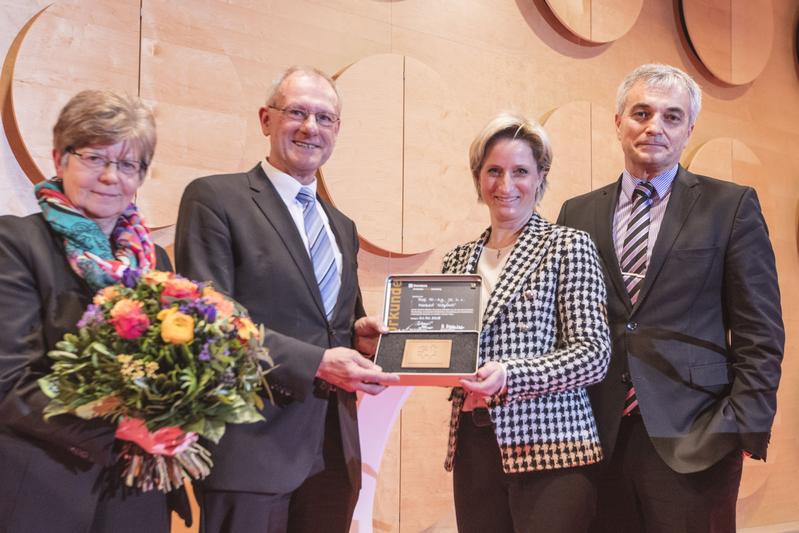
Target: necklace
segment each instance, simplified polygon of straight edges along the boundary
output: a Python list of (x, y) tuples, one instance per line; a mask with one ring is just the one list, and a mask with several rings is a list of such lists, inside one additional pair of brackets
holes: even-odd
[(496, 249), (497, 255), (497, 259), (509, 252), (514, 246), (515, 242), (512, 243), (504, 247)]
[(486, 245), (485, 249), (486, 248), (492, 252), (496, 252), (496, 259), (498, 260), (504, 256), (507, 256), (514, 247), (516, 243), (515, 241), (505, 246), (500, 248), (493, 248)]

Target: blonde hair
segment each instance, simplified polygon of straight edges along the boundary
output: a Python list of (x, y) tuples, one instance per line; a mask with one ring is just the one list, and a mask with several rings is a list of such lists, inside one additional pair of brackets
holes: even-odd
[(472, 142), (469, 152), (470, 167), (478, 199), (482, 200), (481, 196), (479, 179), (481, 170), (488, 152), (497, 141), (502, 139), (519, 140), (527, 143), (532, 151), (541, 180), (538, 186), (536, 202), (540, 202), (547, 187), (547, 176), (551, 166), (553, 156), (548, 137), (542, 127), (536, 122), (528, 119), (521, 115), (508, 112), (501, 112), (491, 119)]
[(156, 127), (152, 112), (139, 98), (126, 95), (119, 95), (110, 91), (94, 90), (84, 90), (73, 96), (63, 108), (53, 129), (53, 147), (63, 158), (70, 151), (93, 145), (107, 146), (122, 142), (137, 153), (141, 167), (141, 177), (145, 174), (152, 160), (156, 143)]

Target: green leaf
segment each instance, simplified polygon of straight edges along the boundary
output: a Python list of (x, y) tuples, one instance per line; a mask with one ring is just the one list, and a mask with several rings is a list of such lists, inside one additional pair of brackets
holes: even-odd
[(54, 416), (71, 413), (72, 411), (68, 406), (64, 405), (59, 402), (54, 402), (47, 405), (43, 411), (45, 421)]
[(192, 432), (196, 433), (200, 435), (204, 435), (206, 423), (205, 422), (205, 418), (202, 418), (194, 422), (186, 425), (181, 428), (186, 432)]
[(234, 410), (231, 417), (228, 417), (228, 422), (233, 423), (253, 423), (263, 421), (266, 419), (252, 406), (248, 405), (243, 405), (243, 406)]
[(39, 386), (46, 396), (52, 399), (58, 398), (59, 393), (59, 389), (57, 377), (51, 374), (42, 378), (40, 378), (37, 382)]
[(95, 351), (100, 354), (110, 357), (112, 357), (115, 355), (102, 343), (97, 341), (92, 343), (91, 343), (88, 349)]
[(225, 425), (224, 421), (207, 418), (205, 420), (205, 426), (202, 432), (199, 434), (217, 444), (224, 434), (225, 430)]
[(74, 353), (68, 351), (62, 350), (50, 350), (47, 355), (51, 358), (55, 360), (76, 360), (80, 357)]

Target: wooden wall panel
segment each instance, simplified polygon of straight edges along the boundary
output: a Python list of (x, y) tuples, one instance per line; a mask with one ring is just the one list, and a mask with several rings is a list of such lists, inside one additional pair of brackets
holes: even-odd
[[(455, 244), (476, 238), (489, 222), (485, 207), (477, 203), (467, 163), (468, 146), (474, 135), (497, 110), (513, 110), (543, 121), (556, 149), (550, 188), (540, 208), (545, 217), (554, 219), (563, 199), (616, 180), (623, 160), (613, 126), (615, 89), (624, 74), (639, 64), (651, 60), (675, 64), (695, 76), (704, 89), (704, 108), (683, 162), (719, 177), (756, 186), (771, 230), (783, 294), (788, 341), (777, 418), (768, 464), (746, 462), (738, 520), (742, 527), (799, 520), (793, 487), (799, 452), (799, 367), (796, 362), (799, 331), (797, 231), (799, 216), (799, 87), (794, 44), (799, 5), (792, 2), (769, 2), (773, 11), (773, 43), (770, 54), (750, 56), (752, 65), (766, 57), (755, 80), (738, 87), (719, 82), (686, 45), (674, 2), (643, 1), (634, 23), (609, 44), (586, 46), (559, 33), (543, 0), (401, 0), (204, 0), (143, 0), (140, 57), (138, 26), (139, 1), (58, 1), (34, 23), (19, 49), (13, 85), (20, 135), (46, 176), (49, 172), (50, 129), (60, 105), (78, 88), (101, 86), (141, 93), (155, 108), (160, 137), (155, 164), (138, 199), (153, 225), (172, 225), (184, 184), (198, 175), (247, 169), (267, 153), (268, 145), (259, 128), (257, 114), (272, 79), (290, 63), (308, 63), (339, 76), (344, 105), (339, 145), (323, 174), (332, 200), (355, 219), (364, 235), (384, 247), (382, 255), (361, 250), (359, 275), (368, 312), (379, 314), (383, 304), (383, 284), (387, 273), (438, 272), (442, 255)], [(375, 531), (454, 531), (451, 478), (443, 469), (449, 406), (444, 389), (413, 389), (391, 434), (379, 468), (372, 526)], [(715, 17), (704, 15), (697, 28), (711, 37), (710, 52), (735, 54), (749, 45), (735, 38), (740, 26), (718, 30)], [(618, 0), (592, 1), (594, 19), (602, 21), (596, 6), (631, 6)], [(731, 0), (703, 0), (706, 10), (729, 6)], [(753, 19), (744, 27), (753, 36), (761, 31)], [(173, 235), (168, 227), (158, 235), (168, 245)], [(0, 0), (0, 5), (17, 5), (27, 0)]]
[(438, 532), (453, 531), (455, 522), (451, 475), (445, 472), (443, 466), (446, 454), (450, 405), (447, 400), (449, 390), (441, 388), (416, 388), (402, 411), (402, 441), (400, 471), (400, 533), (414, 533), (424, 531)]

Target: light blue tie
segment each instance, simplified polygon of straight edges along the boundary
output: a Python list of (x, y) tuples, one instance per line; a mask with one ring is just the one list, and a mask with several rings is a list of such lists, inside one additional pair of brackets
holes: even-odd
[(303, 205), (304, 225), (310, 251), (310, 255), (325, 311), (327, 318), (331, 317), (337, 298), (340, 287), (340, 280), (336, 265), (333, 249), (320, 215), (317, 210), (315, 196), (309, 188), (302, 187), (295, 198)]

